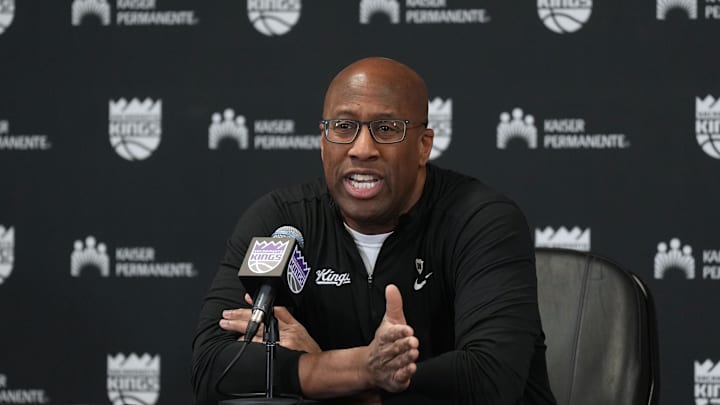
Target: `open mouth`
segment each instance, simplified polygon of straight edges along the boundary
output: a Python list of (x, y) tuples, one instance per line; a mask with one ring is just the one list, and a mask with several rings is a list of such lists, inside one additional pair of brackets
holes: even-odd
[(347, 193), (354, 198), (361, 199), (370, 199), (376, 196), (382, 190), (383, 178), (375, 174), (359, 173), (352, 173), (345, 177), (345, 188)]
[(347, 177), (352, 187), (359, 189), (368, 189), (372, 188), (377, 185), (380, 180), (376, 176), (365, 174), (353, 174)]

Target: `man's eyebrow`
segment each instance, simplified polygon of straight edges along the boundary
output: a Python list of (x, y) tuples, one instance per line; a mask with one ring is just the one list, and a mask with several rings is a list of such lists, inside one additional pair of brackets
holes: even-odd
[(355, 112), (349, 109), (341, 109), (337, 111), (335, 111), (333, 115), (336, 117), (347, 116), (351, 116), (351, 117), (355, 116)]
[[(341, 109), (334, 112), (333, 117), (329, 117), (327, 118), (348, 117), (357, 117), (357, 112), (353, 110), (347, 109)], [(394, 118), (392, 119), (401, 118), (394, 113), (385, 112), (387, 113), (380, 113), (373, 116), (372, 120), (379, 119), (387, 119)]]

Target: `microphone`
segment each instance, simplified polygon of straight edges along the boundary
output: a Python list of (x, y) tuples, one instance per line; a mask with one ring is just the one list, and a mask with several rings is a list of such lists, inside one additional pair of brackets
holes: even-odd
[(290, 226), (282, 226), (275, 231), (270, 238), (266, 237), (254, 237), (251, 241), (247, 252), (238, 273), (238, 277), (242, 280), (248, 291), (256, 291), (253, 302), (251, 318), (248, 324), (244, 338), (246, 342), (250, 342), (256, 334), (260, 325), (264, 322), (268, 313), (272, 310), (276, 300), (278, 305), (289, 306), (295, 306), (307, 280), (310, 270), (301, 251), (304, 246), (304, 239), (301, 232), (297, 228)]

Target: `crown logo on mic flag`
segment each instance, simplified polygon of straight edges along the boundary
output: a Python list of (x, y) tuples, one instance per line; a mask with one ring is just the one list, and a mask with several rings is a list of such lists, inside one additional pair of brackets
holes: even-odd
[(289, 288), (294, 294), (298, 294), (302, 291), (307, 280), (310, 269), (299, 249), (296, 247), (288, 267), (287, 280)]
[(289, 241), (265, 241), (261, 240), (254, 243), (247, 262), (248, 267), (252, 273), (263, 274), (272, 271), (280, 264), (289, 245)]

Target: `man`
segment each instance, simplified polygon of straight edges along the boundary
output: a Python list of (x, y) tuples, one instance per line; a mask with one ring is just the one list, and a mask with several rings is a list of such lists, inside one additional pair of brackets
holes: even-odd
[[(281, 328), (276, 364), (276, 391), (317, 399), (333, 398), (406, 403), (554, 404), (546, 373), (544, 340), (537, 305), (534, 253), (525, 219), (515, 204), (474, 179), (428, 164), (434, 133), (427, 125), (428, 94), (422, 78), (407, 66), (386, 58), (365, 58), (348, 66), (333, 79), (326, 93), (320, 130), (324, 179), (269, 193), (250, 207), (238, 223), (203, 308), (193, 346), (193, 384), (198, 400), (216, 400), (223, 397), (214, 389), (219, 376), (237, 352), (250, 315), (250, 298), (236, 275), (252, 236), (269, 235), (280, 226), (291, 225), (301, 230), (306, 240), (304, 255), (313, 268), (294, 314), (280, 307), (275, 310)], [(227, 375), (220, 386), (224, 393), (264, 391), (264, 347), (252, 343), (238, 364)]]

